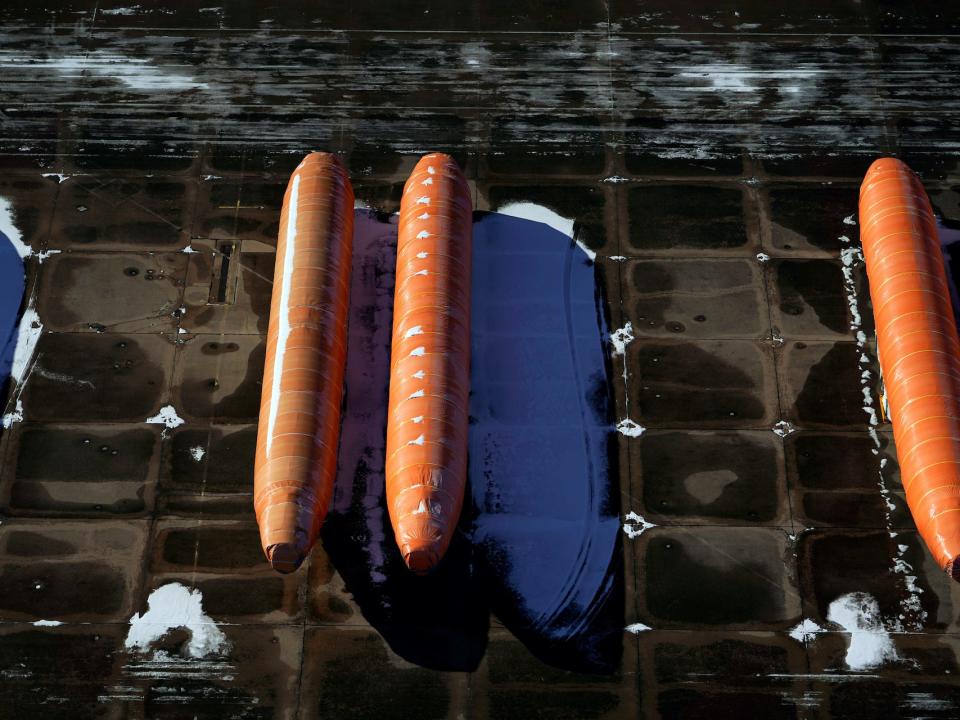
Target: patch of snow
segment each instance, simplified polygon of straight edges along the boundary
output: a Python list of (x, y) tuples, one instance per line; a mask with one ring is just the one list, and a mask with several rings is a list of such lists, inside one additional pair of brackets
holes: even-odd
[(64, 624), (59, 621), (42, 619), (33, 622), (32, 624), (35, 626), (44, 627), (54, 627), (59, 626)]
[(23, 421), (24, 417), (24, 412), (22, 402), (19, 398), (17, 398), (14, 410), (3, 415), (0, 423), (4, 429), (9, 429), (14, 423)]
[(651, 627), (641, 623), (634, 623), (625, 627), (625, 631), (629, 632), (636, 635), (642, 632), (652, 630)]
[(630, 179), (625, 177), (619, 176), (609, 176), (611, 177), (604, 178), (601, 182), (615, 184), (625, 183), (630, 181)]
[(857, 223), (855, 219), (855, 213), (848, 216), (843, 219), (843, 223), (847, 225), (856, 225)]
[(185, 254), (196, 254), (200, 251), (193, 249), (191, 244), (188, 244), (181, 252)]
[(42, 173), (41, 176), (45, 178), (57, 178), (58, 184), (63, 183), (72, 176), (66, 174), (60, 173)]
[[(822, 73), (822, 69), (762, 69), (736, 63), (716, 63), (689, 67), (678, 74), (682, 78), (703, 78), (709, 83), (709, 90), (726, 93), (760, 93), (764, 88), (765, 83), (776, 80), (776, 85), (780, 92), (799, 93), (802, 85), (814, 85), (818, 76)], [(689, 88), (694, 90), (703, 88)]]
[(759, 263), (764, 264), (770, 261), (771, 257), (767, 254), (762, 252), (761, 253), (757, 253), (756, 258)]
[(221, 654), (228, 649), (227, 638), (210, 617), (203, 612), (201, 592), (197, 589), (192, 590), (179, 583), (173, 582), (162, 586), (153, 591), (148, 599), (148, 610), (142, 614), (134, 614), (130, 620), (130, 628), (125, 641), (125, 646), (128, 650), (147, 651), (152, 643), (162, 638), (168, 631), (181, 628), (189, 629), (191, 636), (185, 650), (190, 657), (201, 658), (211, 654)]
[(198, 445), (190, 448), (190, 454), (194, 461), (201, 462), (206, 452), (203, 447)]
[(781, 420), (773, 426), (772, 431), (780, 437), (785, 437), (796, 431), (796, 428), (789, 422), (785, 420)]
[(646, 531), (657, 526), (647, 521), (642, 516), (635, 512), (631, 511), (624, 518), (624, 522), (622, 528), (624, 533), (631, 539), (639, 537)]
[(829, 606), (827, 620), (841, 626), (850, 636), (849, 644), (846, 652), (845, 663), (850, 670), (857, 671), (869, 670), (900, 659), (889, 633), (883, 625), (877, 600), (869, 594), (857, 592), (844, 595), (833, 601)]
[(613, 355), (616, 357), (624, 354), (627, 345), (635, 339), (633, 332), (632, 324), (629, 320), (623, 327), (618, 329), (610, 335), (610, 341), (613, 346)]
[(175, 409), (172, 405), (162, 407), (158, 414), (145, 420), (146, 423), (155, 424), (162, 424), (169, 428), (175, 428), (186, 423), (183, 419), (179, 417)]
[(824, 630), (813, 621), (809, 619), (805, 619), (792, 629), (789, 634), (791, 638), (803, 643), (809, 642), (815, 639), (817, 634)]
[(616, 256), (609, 256), (610, 261), (621, 262), (626, 261), (626, 256), (618, 255), (614, 255)]
[(616, 427), (617, 431), (623, 435), (629, 437), (640, 437), (645, 432), (645, 428), (629, 418), (621, 420)]
[(43, 330), (43, 326), (31, 299), (21, 318), (18, 330), (18, 337), (11, 368), (11, 377), (15, 386), (21, 384), (25, 379), (25, 375)]
[(35, 255), (41, 265), (47, 258), (60, 253), (63, 251), (54, 249), (41, 252)]
[(122, 15), (127, 16), (134, 15), (141, 9), (139, 5), (134, 6), (106, 9), (99, 9), (98, 12), (104, 15)]
[(547, 207), (532, 202), (512, 202), (495, 209), (498, 213), (545, 224), (573, 239), (574, 235), (574, 220), (564, 217)]
[(57, 72), (68, 82), (85, 73), (118, 81), (134, 91), (183, 91), (209, 88), (207, 83), (199, 82), (178, 68), (188, 67), (184, 65), (153, 66), (148, 59), (130, 57), (101, 50), (97, 50), (83, 55), (39, 59), (13, 56), (0, 61), (0, 69), (22, 69), (25, 64)]

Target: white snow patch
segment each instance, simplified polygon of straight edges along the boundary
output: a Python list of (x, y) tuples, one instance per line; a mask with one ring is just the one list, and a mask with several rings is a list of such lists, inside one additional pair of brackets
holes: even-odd
[(848, 216), (843, 219), (843, 223), (847, 225), (851, 225), (855, 226), (857, 223), (855, 219), (855, 213)]
[[(688, 66), (686, 70), (679, 73), (680, 78), (701, 78), (707, 80), (709, 84), (708, 90), (719, 92), (746, 93), (760, 93), (769, 81), (775, 81), (776, 86), (781, 93), (798, 94), (803, 89), (815, 89), (817, 77), (824, 71), (820, 69), (762, 69), (735, 63), (710, 63), (697, 66)], [(688, 90), (695, 91), (705, 89), (690, 86)]]
[(771, 257), (767, 254), (762, 252), (761, 253), (757, 253), (756, 258), (759, 263), (764, 264), (770, 261)]
[(169, 428), (175, 428), (186, 423), (183, 419), (179, 417), (173, 405), (167, 405), (160, 409), (158, 414), (145, 420), (146, 423), (155, 424), (162, 424)]
[(574, 220), (564, 217), (552, 210), (539, 204), (527, 202), (512, 202), (498, 208), (496, 211), (501, 214), (542, 223), (551, 227), (572, 239), (574, 235)]
[(413, 440), (407, 442), (408, 445), (414, 445), (423, 446), (425, 443), (425, 436), (426, 435), (422, 434)]
[(32, 625), (40, 627), (54, 627), (59, 626), (64, 624), (60, 621), (42, 619), (33, 622)]
[(645, 432), (645, 428), (629, 418), (621, 420), (616, 427), (617, 431), (623, 435), (629, 437), (639, 437)]
[(789, 422), (785, 420), (781, 420), (773, 426), (772, 431), (780, 437), (785, 437), (796, 431), (796, 428)]
[(24, 65), (56, 72), (66, 81), (76, 81), (83, 73), (119, 81), (131, 89), (141, 91), (183, 91), (209, 88), (208, 84), (196, 81), (192, 76), (182, 71), (188, 65), (152, 65), (148, 59), (130, 57), (105, 51), (98, 50), (82, 55), (38, 59), (34, 57), (10, 56), (0, 61), (0, 69), (23, 72)]
[(17, 398), (14, 410), (3, 415), (0, 423), (4, 429), (9, 429), (14, 423), (23, 421), (24, 417), (24, 412), (22, 402), (19, 398)]
[(192, 458), (197, 462), (201, 462), (206, 452), (203, 447), (198, 445), (190, 448), (190, 453)]
[(417, 325), (412, 327), (403, 335), (403, 339), (408, 339), (415, 336), (423, 334), (423, 329), (421, 325)]
[(626, 346), (635, 339), (631, 322), (629, 320), (623, 327), (618, 329), (610, 335), (610, 341), (613, 346), (613, 353), (614, 357), (622, 355), (625, 353)]
[(130, 618), (130, 627), (124, 646), (130, 650), (146, 651), (152, 643), (162, 638), (168, 631), (180, 628), (189, 629), (191, 636), (185, 650), (190, 657), (199, 658), (222, 653), (228, 648), (226, 637), (209, 616), (202, 611), (202, 593), (196, 589), (192, 590), (179, 583), (173, 582), (162, 586), (153, 591), (148, 599), (148, 609), (143, 615), (135, 614)]
[(824, 631), (817, 623), (809, 619), (805, 619), (794, 627), (789, 633), (790, 637), (800, 642), (806, 643), (815, 639), (816, 634)]
[(618, 255), (614, 255), (616, 256), (609, 256), (609, 260), (617, 262), (622, 262), (626, 260), (626, 256)]
[(41, 252), (35, 255), (41, 265), (47, 258), (60, 253), (63, 251), (54, 249)]
[(425, 346), (420, 346), (413, 349), (409, 354), (409, 356), (414, 356), (419, 357), (424, 356), (425, 352)]
[(625, 631), (629, 632), (636, 635), (642, 632), (652, 630), (651, 627), (641, 623), (634, 623), (625, 627)]
[(99, 9), (98, 12), (103, 15), (123, 15), (127, 16), (134, 15), (140, 10), (140, 5), (135, 5), (135, 6), (106, 9)]
[(11, 368), (11, 376), (15, 386), (25, 381), (25, 375), (43, 330), (43, 326), (31, 299), (23, 314), (18, 329), (18, 337)]
[(603, 179), (602, 182), (616, 184), (629, 182), (630, 180), (629, 178), (621, 176), (610, 176)]
[(624, 518), (624, 522), (622, 528), (624, 532), (630, 539), (634, 539), (642, 535), (646, 531), (652, 528), (656, 527), (656, 525), (647, 521), (642, 516), (632, 510)]
[(429, 205), (430, 203), (430, 198), (427, 196), (423, 196), (419, 198), (416, 200), (417, 204)]
[(430, 233), (428, 231), (424, 230), (418, 233), (416, 237), (418, 239), (425, 239), (430, 237)]
[(60, 173), (42, 173), (41, 176), (45, 178), (49, 178), (56, 177), (58, 184), (63, 183), (72, 176), (66, 174)]
[(850, 670), (859, 671), (873, 669), (885, 663), (900, 660), (889, 633), (884, 627), (880, 615), (878, 602), (873, 596), (866, 593), (857, 592), (844, 595), (831, 602), (826, 619), (841, 626), (851, 636), (844, 661)]
[(192, 246), (191, 244), (188, 244), (181, 252), (185, 254), (196, 254), (200, 251), (195, 250)]

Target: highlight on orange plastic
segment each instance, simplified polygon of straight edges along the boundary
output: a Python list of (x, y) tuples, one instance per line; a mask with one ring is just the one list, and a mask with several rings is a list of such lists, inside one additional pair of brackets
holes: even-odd
[(298, 165), (288, 184), (281, 216), (269, 323), (256, 453), (254, 502), (262, 546), (271, 565), (282, 574), (295, 571), (310, 552), (329, 507), (336, 470), (347, 340), (347, 322), (352, 246), (354, 194), (344, 166), (335, 154), (311, 153)]
[(924, 189), (915, 174), (900, 160), (885, 158), (872, 163), (861, 186), (859, 209), (862, 241), (875, 319), (880, 363), (886, 388), (903, 484), (914, 521), (938, 564), (955, 579), (960, 579), (960, 404), (960, 345), (934, 216)]
[(404, 187), (400, 210), (386, 453), (386, 485), (388, 506), (397, 544), (409, 569), (421, 575), (434, 569), (447, 550), (462, 507), (467, 474), (470, 332), (472, 205), (468, 184), (456, 163), (448, 154), (429, 154), (420, 159)]

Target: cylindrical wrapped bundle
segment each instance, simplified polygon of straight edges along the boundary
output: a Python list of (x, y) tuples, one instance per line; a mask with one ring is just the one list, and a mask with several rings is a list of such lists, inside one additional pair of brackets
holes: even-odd
[(407, 566), (416, 573), (427, 573), (439, 563), (448, 547), (461, 511), (466, 482), (469, 396), (470, 316), (472, 204), (468, 185), (455, 161), (445, 154), (429, 154), (419, 161), (405, 185), (400, 210), (386, 457), (387, 500), (396, 540)]
[(292, 174), (284, 200), (279, 231), (257, 441), (254, 502), (262, 545), (270, 564), (280, 572), (293, 572), (310, 552), (329, 507), (336, 473), (347, 337), (347, 324), (352, 247), (354, 194), (345, 169), (336, 154), (312, 153), (305, 158)]
[(875, 320), (879, 355), (893, 427), (903, 486), (916, 525), (939, 565), (956, 579), (960, 579), (960, 363), (960, 346), (935, 218), (921, 182), (902, 161), (886, 157), (871, 164), (860, 190), (860, 212), (861, 235)]

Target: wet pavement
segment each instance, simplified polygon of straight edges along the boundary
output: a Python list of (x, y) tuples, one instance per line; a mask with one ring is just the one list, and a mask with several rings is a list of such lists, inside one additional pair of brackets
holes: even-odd
[[(751, 2), (723, 12), (694, 2), (544, 4), (517, 0), (481, 10), (468, 4), (426, 3), (386, 12), (381, 4), (243, 3), (204, 8), (71, 0), (1, 8), (0, 231), (27, 244), (24, 334), (38, 335), (35, 351), (7, 387), (0, 447), (0, 717), (236, 718), (639, 718), (924, 718), (960, 716), (960, 593), (923, 548), (905, 507), (890, 427), (879, 419), (872, 322), (856, 224), (857, 186), (873, 156), (896, 153), (919, 171), (944, 225), (960, 223), (956, 78), (960, 13), (866, 0), (804, 6)], [(304, 568), (289, 577), (273, 574), (259, 550), (250, 489), (274, 248), (283, 191), (295, 163), (311, 149), (339, 152), (349, 165), (357, 198), (387, 218), (421, 152), (450, 151), (464, 167), (480, 213), (527, 202), (561, 223), (592, 253), (602, 309), (595, 326), (615, 333), (602, 359), (612, 399), (607, 512), (618, 516), (608, 595), (578, 608), (590, 622), (571, 632), (584, 645), (554, 642), (570, 615), (550, 616), (552, 589), (544, 601), (550, 623), (530, 622), (533, 572), (492, 592), (508, 573), (502, 559), (478, 557), (473, 514), (465, 517), (444, 577), (373, 583), (350, 512), (378, 508), (359, 482)], [(528, 541), (554, 554), (570, 540), (545, 532), (503, 546), (530, 564)], [(177, 593), (181, 622), (169, 629), (157, 618), (158, 592)], [(159, 624), (147, 647), (129, 647), (137, 614)], [(550, 490), (532, 462), (525, 472), (542, 494)], [(394, 622), (437, 612), (438, 625)], [(537, 497), (519, 497), (526, 512), (537, 512)], [(529, 460), (534, 451), (519, 444), (506, 449)]]

